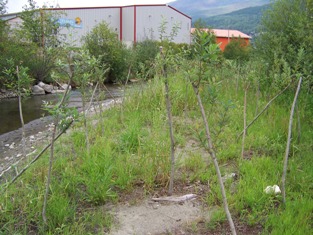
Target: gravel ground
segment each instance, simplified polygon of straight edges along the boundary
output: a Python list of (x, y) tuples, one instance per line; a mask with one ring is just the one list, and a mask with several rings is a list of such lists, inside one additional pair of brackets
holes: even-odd
[[(21, 170), (25, 161), (22, 161), (22, 153), (22, 132), (21, 127), (20, 129), (7, 133), (0, 135), (0, 182), (5, 179), (7, 175), (14, 175), (16, 170), (13, 166), (17, 167), (17, 170)], [(48, 144), (52, 135), (52, 121), (53, 121), (51, 116), (47, 116), (33, 121), (25, 125), (25, 145), (26, 161), (35, 156)], [(111, 99), (103, 101), (102, 105), (103, 109), (107, 109), (118, 103), (121, 103), (121, 97), (116, 99)], [(88, 114), (92, 116), (94, 112), (94, 108), (91, 108)]]

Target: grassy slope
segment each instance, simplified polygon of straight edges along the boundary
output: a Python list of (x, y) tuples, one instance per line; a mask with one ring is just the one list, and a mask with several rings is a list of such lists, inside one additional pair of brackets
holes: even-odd
[[(110, 202), (116, 203), (122, 195), (130, 192), (139, 185), (147, 194), (158, 188), (167, 186), (169, 174), (169, 157), (170, 145), (166, 119), (164, 87), (161, 79), (155, 79), (144, 85), (130, 91), (131, 95), (122, 105), (105, 112), (104, 133), (99, 122), (95, 126), (94, 121), (89, 121), (91, 149), (90, 157), (86, 154), (84, 134), (80, 128), (81, 124), (77, 123), (74, 129), (57, 142), (52, 182), (47, 211), (48, 224), (43, 233), (41, 213), (47, 168), (48, 153), (6, 191), (0, 195), (0, 234), (28, 233), (72, 234), (101, 233), (112, 225), (112, 217), (104, 209), (103, 205)], [(263, 189), (269, 185), (280, 184), (291, 102), (293, 94), (288, 93), (278, 99), (270, 108), (249, 130), (245, 146), (247, 159), (240, 159), (241, 143), (236, 141), (237, 135), (242, 129), (243, 94), (240, 81), (245, 76), (262, 76), (262, 71), (250, 67), (246, 75), (242, 70), (241, 76), (234, 66), (224, 65), (210, 74), (211, 85), (202, 85), (201, 92), (210, 122), (213, 139), (223, 174), (234, 172), (239, 176), (233, 184), (230, 179), (225, 183), (232, 213), (238, 220), (252, 226), (262, 224), (265, 233), (282, 234), (311, 234), (313, 217), (312, 189), (313, 179), (311, 155), (312, 151), (312, 121), (307, 118), (311, 113), (305, 113), (310, 110), (305, 92), (301, 94), (299, 106), (302, 133), (300, 143), (293, 139), (287, 179), (287, 204), (285, 210), (281, 204), (281, 198), (264, 194)], [(183, 74), (177, 73), (170, 80), (177, 148), (182, 149), (192, 140), (200, 148), (204, 142), (204, 131), (198, 107), (191, 88), (185, 82)], [(187, 151), (187, 156), (178, 163), (179, 181), (184, 184), (199, 182), (210, 186), (210, 190), (204, 192), (203, 199), (209, 206), (221, 206), (221, 198), (213, 166), (207, 161), (208, 157), (201, 152)], [(251, 84), (248, 100), (248, 121), (255, 116), (256, 104), (256, 88)], [(206, 229), (213, 228), (226, 218), (221, 213), (210, 222), (205, 223)], [(273, 94), (262, 89), (259, 110)], [(239, 81), (238, 91), (235, 90), (237, 77)], [(294, 124), (294, 137), (298, 130)]]

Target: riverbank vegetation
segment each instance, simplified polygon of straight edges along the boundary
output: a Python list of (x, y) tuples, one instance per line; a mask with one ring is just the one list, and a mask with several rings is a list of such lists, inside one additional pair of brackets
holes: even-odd
[[(164, 89), (162, 78), (156, 78), (134, 89), (130, 89), (121, 106), (117, 106), (103, 113), (103, 123), (100, 123), (97, 116), (93, 116), (88, 122), (90, 145), (90, 154), (87, 154), (85, 135), (81, 124), (77, 122), (72, 130), (55, 143), (55, 159), (47, 209), (48, 226), (44, 228), (51, 233), (60, 233), (83, 234), (89, 232), (93, 233), (109, 230), (113, 220), (106, 208), (107, 203), (116, 203), (137, 187), (143, 188), (143, 193), (147, 195), (166, 187), (169, 179), (170, 165), (170, 142), (166, 122), (166, 113)], [(237, 174), (237, 179), (227, 179), (225, 185), (230, 207), (237, 221), (253, 226), (261, 225), (265, 234), (293, 233), (306, 234), (312, 232), (312, 181), (313, 177), (311, 169), (312, 135), (311, 123), (312, 107), (309, 95), (304, 88), (299, 98), (298, 109), (294, 126), (287, 180), (287, 204), (283, 206), (280, 195), (266, 195), (263, 190), (269, 185), (280, 184), (282, 174), (284, 153), (288, 128), (289, 112), (295, 86), (294, 82), (250, 128), (247, 134), (243, 156), (241, 156), (241, 141), (236, 140), (243, 127), (243, 107), (244, 91), (242, 78), (237, 81), (238, 69), (233, 63), (220, 67), (212, 67), (209, 71), (213, 82), (201, 84), (200, 91), (209, 121), (221, 170), (223, 176), (233, 173)], [(184, 75), (176, 71), (169, 77), (177, 154), (176, 174), (174, 191), (182, 191), (181, 185), (201, 184), (210, 186), (202, 194), (203, 203), (209, 208), (214, 206), (221, 207), (221, 198), (214, 169), (206, 151), (205, 134), (196, 98)], [(1, 232), (6, 233), (18, 232), (25, 233), (43, 233), (41, 213), (48, 164), (48, 152), (14, 184), (1, 193)], [(251, 85), (247, 95), (247, 120), (253, 120), (257, 106), (260, 111), (275, 93), (262, 88), (257, 96), (258, 87)], [(207, 229), (216, 227), (226, 219), (223, 215), (205, 225)], [(249, 63), (246, 76), (265, 74), (265, 70), (257, 70)], [(104, 134), (100, 126), (104, 125)]]
[[(172, 142), (169, 133), (167, 99), (170, 98), (175, 151), (175, 176), (173, 184), (173, 194), (185, 193), (187, 187), (199, 196), (205, 210), (213, 214), (210, 219), (203, 218), (184, 229), (192, 234), (215, 232), (225, 233), (231, 231), (226, 222), (230, 217), (224, 213), (226, 199), (237, 233), (244, 233), (241, 228), (248, 228), (255, 233), (272, 234), (311, 234), (313, 230), (313, 201), (312, 194), (313, 174), (312, 169), (313, 123), (312, 74), (309, 70), (310, 66), (304, 58), (309, 58), (311, 48), (307, 50), (301, 45), (293, 44), (295, 66), (289, 58), (273, 52), (273, 57), (262, 57), (254, 50), (243, 60), (238, 57), (228, 61), (212, 42), (212, 34), (198, 30), (191, 46), (178, 46), (168, 42), (162, 42), (162, 53), (157, 53), (157, 42), (147, 42), (137, 45), (136, 55), (148, 53), (152, 55), (148, 60), (132, 64), (131, 68), (139, 68), (135, 78), (142, 78), (141, 82), (129, 87), (125, 85), (125, 94), (121, 103), (104, 112), (99, 109), (93, 116), (85, 117), (83, 121), (75, 121), (70, 130), (54, 143), (52, 163), (48, 151), (12, 184), (2, 184), (0, 198), (0, 233), (7, 234), (101, 234), (109, 232), (115, 222), (109, 207), (127, 199), (129, 203), (137, 203), (138, 199), (157, 194), (161, 196), (166, 194), (172, 170), (171, 148)], [(283, 193), (265, 192), (266, 187), (275, 185), (284, 186)], [(294, 116), (290, 110), (293, 102), (296, 106)], [(298, 98), (294, 98), (297, 87), (301, 88)], [(68, 68), (73, 68), (74, 62), (69, 60)], [(46, 186), (48, 171), (50, 180), (48, 189)], [(45, 203), (45, 220), (42, 215), (42, 208)], [(288, 164), (284, 165), (285, 157), (289, 157)], [(109, 68), (109, 61), (102, 61)], [(125, 84), (129, 77), (125, 72)], [(270, 42), (266, 49), (270, 52)], [(236, 47), (236, 54), (241, 52)]]

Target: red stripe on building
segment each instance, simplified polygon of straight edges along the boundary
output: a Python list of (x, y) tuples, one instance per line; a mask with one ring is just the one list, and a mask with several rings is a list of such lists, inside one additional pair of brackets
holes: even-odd
[(134, 6), (134, 44), (136, 44), (136, 20), (137, 16), (136, 15), (136, 6)]
[(120, 41), (124, 40), (123, 39), (123, 13), (122, 15), (123, 11), (122, 7), (120, 7)]
[(185, 14), (173, 7), (169, 5), (167, 5), (167, 6), (180, 14), (190, 19), (193, 19), (191, 17)]

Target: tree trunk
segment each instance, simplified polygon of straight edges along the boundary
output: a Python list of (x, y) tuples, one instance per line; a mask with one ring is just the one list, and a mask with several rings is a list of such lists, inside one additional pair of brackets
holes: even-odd
[(16, 69), (18, 80), (18, 98), (19, 112), (20, 118), (22, 129), (22, 154), (23, 154), (22, 158), (24, 158), (26, 155), (26, 151), (25, 134), (25, 126), (23, 116), (22, 104), (22, 100), (20, 84), (19, 68), (17, 65)]
[(291, 109), (290, 114), (289, 124), (287, 142), (285, 154), (283, 169), (282, 182), (282, 191), (283, 203), (285, 206), (286, 202), (286, 186), (285, 186), (287, 171), (288, 163), (288, 159), (289, 155), (291, 138), (292, 132), (292, 127), (294, 111), (296, 105), (298, 94), (299, 94), (302, 80), (302, 77), (300, 77), (294, 99)]
[(247, 105), (247, 88), (245, 88), (244, 95), (244, 110), (243, 114), (244, 128), (244, 132), (242, 138), (242, 150), (241, 157), (244, 158), (244, 152), (245, 140), (247, 129), (246, 131), (247, 118), (246, 120), (247, 109), (246, 111)]
[[(48, 197), (50, 184), (51, 178), (52, 168), (54, 157), (54, 143), (56, 138), (55, 138), (58, 122), (59, 124), (59, 115), (57, 114), (55, 118), (53, 131), (52, 134), (52, 138), (50, 147), (50, 153), (49, 164), (47, 180), (46, 185), (46, 190), (45, 192), (43, 205), (42, 216), (44, 223), (45, 226), (47, 223), (46, 210)], [(71, 82), (71, 78), (70, 78), (68, 83), (67, 88), (62, 98), (57, 107), (58, 110), (63, 104), (68, 93), (70, 84)]]
[(169, 92), (168, 78), (165, 78), (165, 83), (166, 101), (167, 112), (168, 118), (168, 122), (170, 134), (171, 146), (171, 166), (170, 179), (169, 186), (168, 195), (172, 195), (173, 193), (174, 178), (175, 170), (175, 143), (173, 131), (172, 112), (171, 103), (170, 99)]
[(43, 206), (42, 215), (44, 223), (45, 224), (47, 224), (46, 210), (48, 197), (50, 184), (51, 180), (52, 167), (54, 158), (54, 145), (55, 137), (57, 126), (59, 119), (57, 118), (54, 124), (53, 132), (52, 133), (51, 148), (49, 162), (48, 177), (47, 175), (46, 190), (44, 195), (44, 199)]
[(169, 90), (168, 78), (167, 73), (166, 61), (166, 57), (163, 53), (162, 47), (160, 47), (160, 51), (162, 60), (162, 74), (165, 80), (166, 103), (167, 114), (168, 118), (168, 122), (170, 134), (171, 148), (171, 157), (170, 155), (171, 163), (170, 180), (169, 185), (168, 194), (170, 197), (173, 193), (174, 182), (175, 166), (175, 143), (173, 131), (172, 111), (171, 103), (170, 99)]
[(255, 115), (259, 114), (258, 113), (258, 107), (259, 109), (258, 105), (259, 107), (260, 92), (260, 85), (259, 81), (257, 81), (257, 85), (256, 98), (256, 104)]
[(103, 113), (102, 104), (101, 99), (100, 101), (102, 91), (100, 85), (98, 89), (99, 89), (98, 101), (99, 109), (100, 118), (100, 122), (102, 134), (103, 136), (105, 132), (104, 128), (104, 124)]
[[(85, 91), (82, 91), (82, 105), (83, 111), (82, 109), (83, 115), (83, 120), (85, 132), (85, 136), (86, 142), (87, 153), (88, 155), (90, 154), (90, 150), (89, 137), (87, 123), (86, 110), (84, 109), (86, 109), (85, 105), (86, 107), (85, 101), (86, 103), (85, 98)], [(83, 89), (85, 89), (84, 87)]]
[(204, 108), (202, 102), (199, 92), (199, 90), (197, 86), (193, 85), (193, 89), (196, 95), (201, 112), (203, 121), (205, 126), (206, 133), (209, 149), (209, 153), (213, 161), (214, 166), (218, 177), (218, 180), (222, 196), (223, 202), (224, 210), (226, 214), (231, 231), (232, 234), (234, 235), (236, 234), (236, 230), (228, 207), (228, 204), (225, 190), (221, 174), (216, 155), (214, 150), (213, 145), (211, 138), (209, 127)]

